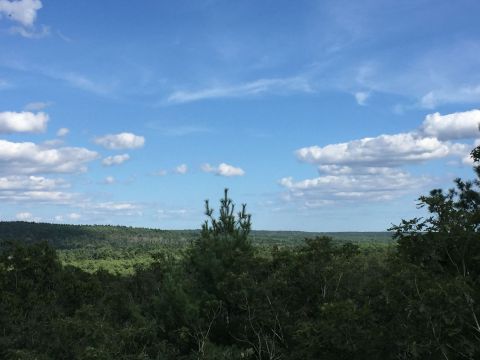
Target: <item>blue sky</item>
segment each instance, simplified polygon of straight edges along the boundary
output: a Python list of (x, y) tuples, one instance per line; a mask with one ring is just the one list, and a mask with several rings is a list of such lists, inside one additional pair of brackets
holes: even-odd
[(468, 155), (480, 137), (480, 47), (479, 2), (474, 0), (356, 1), (146, 1), (0, 0), (0, 197), (0, 219), (73, 223), (93, 223), (170, 228), (198, 228), (203, 221), (203, 200), (216, 204), (226, 186), (237, 204), (247, 203), (256, 229), (324, 231), (382, 231), (403, 218), (423, 215), (415, 206), (417, 197), (436, 187), (450, 187), (453, 177), (473, 177)]

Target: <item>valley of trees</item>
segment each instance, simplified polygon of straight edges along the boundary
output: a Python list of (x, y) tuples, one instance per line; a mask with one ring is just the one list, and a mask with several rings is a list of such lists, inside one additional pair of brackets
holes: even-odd
[[(121, 246), (81, 246), (81, 239), (91, 239), (94, 228), (65, 226), (63, 235), (44, 225), (44, 236), (32, 235), (25, 224), (17, 223), (18, 229), (12, 231), (12, 224), (5, 224), (4, 241), (0, 254), (0, 359), (332, 359), (480, 359), (480, 353), (480, 168), (478, 164), (475, 168), (477, 179), (472, 181), (456, 180), (454, 189), (446, 191), (436, 189), (419, 199), (420, 206), (428, 208), (430, 218), (405, 220), (392, 228), (395, 243), (367, 247), (355, 242), (336, 241), (327, 236), (314, 236), (299, 244), (257, 243), (252, 242), (251, 219), (245, 206), (237, 208), (225, 193), (216, 212), (206, 203), (207, 219), (200, 230), (178, 247), (150, 247), (151, 239), (162, 234), (160, 230), (152, 230), (151, 237), (137, 237)], [(87, 272), (80, 265), (82, 259), (132, 259), (140, 255), (146, 258), (131, 265), (133, 270), (122, 273), (99, 268)], [(480, 159), (480, 147), (471, 153), (477, 164)], [(132, 230), (125, 228), (126, 238)]]

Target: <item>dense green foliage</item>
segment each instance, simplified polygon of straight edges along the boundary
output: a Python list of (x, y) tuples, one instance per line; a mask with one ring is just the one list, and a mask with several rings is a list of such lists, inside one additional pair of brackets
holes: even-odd
[[(325, 236), (316, 236), (297, 246), (258, 247), (252, 241), (250, 218), (244, 205), (237, 214), (227, 192), (221, 200), (218, 219), (207, 203), (206, 210), (207, 220), (193, 242), (174, 251), (152, 247), (136, 252), (134, 247), (112, 248), (111, 243), (89, 248), (71, 247), (79, 253), (63, 253), (63, 263), (48, 242), (5, 243), (0, 254), (0, 358), (11, 359), (335, 359), (480, 359), (480, 276), (480, 183), (478, 179), (472, 182), (456, 181), (456, 188), (447, 192), (437, 189), (420, 198), (420, 205), (428, 207), (431, 217), (424, 219), (405, 220), (393, 229), (398, 245), (387, 247), (363, 247), (350, 242), (339, 242)], [(73, 261), (83, 254), (88, 258), (128, 260), (148, 253), (150, 258), (136, 265), (131, 273), (120, 275), (102, 270), (89, 272), (67, 264), (66, 257), (73, 256)], [(480, 180), (480, 167), (475, 169)]]
[[(92, 273), (101, 269), (117, 274), (132, 275), (138, 266), (145, 267), (152, 263), (155, 256), (160, 253), (169, 254), (175, 257), (182, 257), (184, 252), (201, 234), (201, 230), (165, 230), (119, 226), (91, 225), (71, 225), (25, 222), (0, 222), (0, 245), (6, 241), (19, 241), (25, 244), (46, 242), (55, 248), (60, 259), (64, 265), (71, 265)], [(317, 236), (330, 236), (337, 242), (343, 242), (348, 241), (356, 243), (363, 247), (384, 247), (393, 243), (391, 232), (356, 232), (320, 233), (285, 231), (253, 231), (249, 232), (249, 237), (257, 249), (257, 254), (269, 257), (272, 246), (283, 247), (297, 246), (303, 243), (305, 238), (313, 238)]]

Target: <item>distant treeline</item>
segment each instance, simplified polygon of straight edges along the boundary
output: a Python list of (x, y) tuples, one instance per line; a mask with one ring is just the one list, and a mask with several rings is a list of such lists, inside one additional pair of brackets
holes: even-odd
[[(160, 246), (183, 247), (190, 244), (198, 238), (201, 230), (165, 230), (122, 226), (102, 225), (83, 225), (38, 223), (18, 221), (11, 222), (3, 220), (0, 224), (0, 241), (20, 241), (27, 244), (44, 241), (57, 249), (75, 249), (89, 247), (103, 247), (108, 246), (116, 248), (134, 247), (155, 248)], [(337, 241), (346, 241), (355, 243), (388, 244), (393, 242), (392, 233), (388, 232), (312, 232), (290, 231), (271, 231), (253, 230), (250, 235), (252, 243), (259, 246), (294, 246), (303, 244), (305, 239), (320, 236), (327, 236)]]

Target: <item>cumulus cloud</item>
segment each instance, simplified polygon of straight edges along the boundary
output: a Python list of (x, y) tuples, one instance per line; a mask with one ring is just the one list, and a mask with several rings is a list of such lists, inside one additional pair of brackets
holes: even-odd
[(413, 133), (403, 133), (391, 135), (381, 135), (376, 137), (359, 139), (344, 143), (332, 144), (321, 147), (319, 146), (312, 146), (299, 149), (295, 152), (297, 157), (300, 161), (322, 165), (378, 166), (397, 166), (441, 158), (451, 154), (455, 154), (462, 150), (462, 145), (456, 144), (444, 143), (434, 137), (423, 137)]
[(64, 204), (68, 204), (75, 198), (76, 194), (64, 191), (64, 189), (69, 188), (71, 185), (62, 179), (48, 178), (41, 176), (12, 175), (0, 177), (0, 198), (2, 201), (19, 202), (25, 202), (29, 203), (34, 202), (49, 203)]
[(429, 182), (427, 178), (417, 178), (412, 176), (408, 173), (397, 169), (387, 168), (364, 168), (360, 170), (350, 169), (350, 174), (324, 174), (315, 178), (298, 181), (294, 181), (292, 177), (284, 177), (278, 183), (287, 190), (289, 200), (299, 201), (307, 207), (314, 207), (326, 205), (336, 202), (343, 201), (362, 200), (373, 201), (390, 200), (414, 189), (419, 188)]
[(304, 147), (294, 152), (299, 161), (313, 164), (321, 175), (313, 178), (296, 181), (291, 177), (283, 177), (278, 183), (286, 190), (285, 199), (301, 201), (304, 206), (324, 205), (340, 201), (360, 199), (369, 200), (386, 200), (416, 190), (430, 181), (427, 177), (416, 177), (400, 169), (403, 166), (449, 157), (457, 158), (465, 164), (472, 164), (468, 155), (473, 145), (453, 141), (459, 139), (470, 139), (477, 138), (476, 145), (480, 141), (479, 137), (480, 109), (444, 115), (436, 113), (426, 116), (421, 126), (409, 132), (365, 138), (342, 143)]
[(185, 164), (180, 164), (182, 165), (178, 165), (174, 170), (174, 172), (178, 174), (182, 174), (182, 175), (187, 173), (188, 171), (188, 166)]
[(0, 175), (5, 174), (26, 174), (24, 175), (47, 173), (71, 173), (82, 172), (86, 170), (86, 164), (91, 161), (97, 159), (98, 155), (97, 153), (84, 148), (74, 147), (69, 147), (51, 148), (30, 142), (12, 142), (5, 140), (0, 140)]
[(95, 138), (95, 143), (104, 147), (111, 150), (130, 149), (143, 147), (145, 142), (145, 138), (143, 136), (139, 136), (132, 133), (123, 132), (118, 134), (110, 134), (100, 137)]
[(10, 19), (19, 23), (24, 26), (29, 27), (33, 26), (37, 16), (37, 11), (42, 8), (42, 2), (39, 0), (18, 0), (14, 1), (6, 0), (0, 0), (0, 14)]
[(109, 156), (102, 160), (102, 164), (105, 166), (119, 165), (129, 160), (130, 158), (131, 157), (127, 154), (123, 154), (119, 155)]
[(67, 135), (68, 133), (69, 135), (70, 130), (67, 128), (61, 128), (57, 131), (56, 135), (59, 137), (63, 137)]
[(205, 163), (207, 164), (203, 164), (201, 168), (203, 172), (209, 173), (213, 173), (220, 176), (230, 177), (237, 176), (242, 176), (246, 173), (243, 169), (224, 163), (222, 163), (215, 167), (210, 165), (211, 164)]
[(471, 139), (480, 137), (480, 132), (479, 128), (480, 122), (480, 110), (475, 109), (470, 111), (453, 113), (444, 116), (437, 112), (437, 113), (427, 115), (423, 123), (422, 130), (428, 136), (432, 136), (442, 140), (467, 139)]
[(45, 132), (49, 118), (48, 115), (42, 112), (35, 113), (29, 112), (12, 112), (8, 111), (6, 112), (0, 112), (0, 133), (15, 133), (38, 132)]

